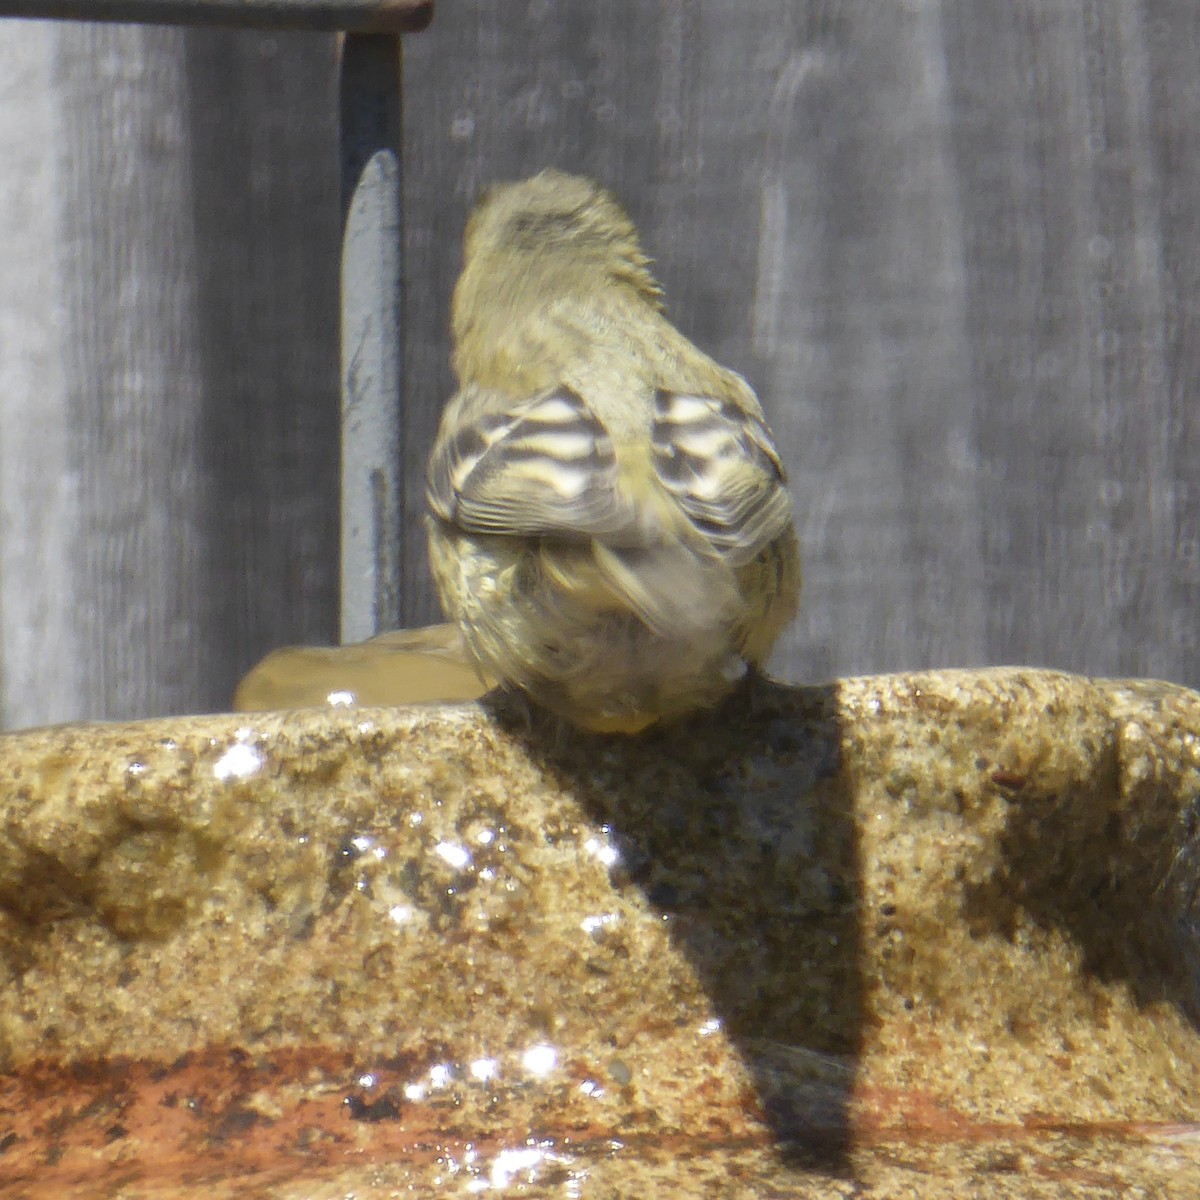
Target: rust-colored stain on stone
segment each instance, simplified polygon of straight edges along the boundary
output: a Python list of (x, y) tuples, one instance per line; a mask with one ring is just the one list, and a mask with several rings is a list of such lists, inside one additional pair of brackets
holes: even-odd
[[(0, 1080), (0, 1194), (31, 1198), (138, 1194), (137, 1189), (197, 1190), (207, 1185), (236, 1183), (242, 1194), (268, 1194), (281, 1180), (332, 1176), (349, 1165), (369, 1163), (444, 1166), (492, 1191), (497, 1160), (531, 1148), (570, 1163), (651, 1150), (681, 1159), (770, 1148), (771, 1132), (744, 1110), (708, 1113), (704, 1130), (655, 1134), (616, 1126), (558, 1125), (550, 1113), (536, 1138), (520, 1127), (480, 1134), (456, 1119), (467, 1068), (454, 1063), (439, 1102), (411, 1098), (412, 1080), (428, 1079), (445, 1058), (374, 1062), (368, 1071), (348, 1053), (295, 1048), (255, 1057), (237, 1048), (188, 1053), (169, 1065), (116, 1060), (93, 1063), (34, 1063)], [(1102, 1186), (1119, 1185), (1118, 1176), (1075, 1166), (1060, 1167), (1040, 1152), (1039, 1142), (1183, 1143), (1200, 1138), (1200, 1126), (1123, 1121), (1062, 1123), (1046, 1116), (1018, 1123), (978, 1122), (931, 1096), (864, 1088), (853, 1100), (853, 1140), (858, 1154), (903, 1145), (911, 1152), (926, 1144), (1005, 1145), (1014, 1171)], [(585, 1080), (589, 1072), (568, 1068), (569, 1075)], [(1006, 1159), (992, 1157), (993, 1171)]]
[[(470, 1064), (448, 1063), (443, 1052), (420, 1059), (372, 1060), (369, 1069), (348, 1053), (295, 1048), (256, 1056), (239, 1049), (206, 1049), (165, 1065), (117, 1059), (90, 1063), (32, 1063), (0, 1080), (0, 1195), (40, 1196), (96, 1195), (133, 1187), (242, 1181), (242, 1188), (269, 1186), (273, 1180), (325, 1174), (351, 1163), (455, 1164), (465, 1177), (487, 1180), (498, 1159), (537, 1147), (565, 1160), (614, 1154), (618, 1129), (577, 1121), (564, 1123), (548, 1111), (537, 1137), (524, 1127), (479, 1129), (463, 1118), (464, 1092), (488, 1093), (485, 1103), (503, 1106), (507, 1084), (493, 1088), (470, 1076)], [(690, 1147), (766, 1145), (769, 1135), (747, 1112), (712, 1112), (694, 1136), (658, 1138), (669, 1153), (687, 1153)], [(566, 1062), (560, 1068), (577, 1085), (590, 1073)]]
[[(269, 1179), (374, 1159), (434, 1162), (447, 1156), (463, 1158), (468, 1142), (482, 1150), (523, 1141), (524, 1133), (515, 1130), (507, 1140), (494, 1133), (482, 1143), (446, 1120), (455, 1106), (452, 1093), (440, 1104), (410, 1100), (403, 1091), (412, 1079), (427, 1075), (432, 1062), (377, 1062), (368, 1072), (349, 1055), (318, 1048), (253, 1056), (235, 1048), (186, 1054), (170, 1065), (116, 1060), (85, 1064), (33, 1064), (0, 1080), (0, 1194), (39, 1196), (106, 1194), (110, 1188), (186, 1179), (191, 1186), (239, 1177)], [(582, 1127), (556, 1134), (564, 1145), (592, 1141), (604, 1133)]]
[[(0, 1194), (35, 1197), (111, 1195), (138, 1186), (197, 1187), (240, 1180), (243, 1188), (269, 1187), (281, 1179), (327, 1175), (352, 1163), (457, 1164), (458, 1171), (490, 1188), (488, 1171), (500, 1155), (534, 1144), (568, 1162), (650, 1148), (677, 1157), (770, 1147), (770, 1132), (743, 1112), (711, 1112), (704, 1131), (656, 1135), (611, 1127), (555, 1124), (552, 1115), (535, 1139), (525, 1129), (489, 1130), (483, 1137), (456, 1121), (465, 1067), (455, 1064), (441, 1103), (413, 1099), (405, 1092), (444, 1060), (374, 1062), (368, 1071), (348, 1053), (295, 1049), (256, 1056), (237, 1049), (209, 1049), (164, 1065), (115, 1060), (86, 1064), (35, 1063), (0, 1080)], [(1097, 1185), (1118, 1183), (1117, 1177), (1079, 1168), (1058, 1168), (1038, 1153), (1038, 1143), (1061, 1140), (1148, 1143), (1200, 1139), (1200, 1126), (1121, 1121), (1091, 1123), (1032, 1118), (1018, 1124), (976, 1121), (930, 1096), (872, 1090), (855, 1097), (853, 1137), (858, 1149), (936, 1143), (1016, 1145), (1023, 1170), (1035, 1169), (1043, 1178), (1071, 1178)]]

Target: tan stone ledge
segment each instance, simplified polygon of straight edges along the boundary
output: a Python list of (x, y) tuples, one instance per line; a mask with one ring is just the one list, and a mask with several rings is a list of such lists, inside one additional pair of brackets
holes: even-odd
[(0, 1197), (373, 1197), (489, 1194), (558, 1197), (1190, 1197), (1200, 1195), (1200, 1043), (1197, 1039), (1197, 798), (1200, 794), (1200, 696), (1164, 683), (1088, 679), (1028, 669), (870, 677), (799, 690), (767, 684), (690, 723), (632, 740), (543, 731), (480, 705), (258, 713), (40, 729), (0, 737)]

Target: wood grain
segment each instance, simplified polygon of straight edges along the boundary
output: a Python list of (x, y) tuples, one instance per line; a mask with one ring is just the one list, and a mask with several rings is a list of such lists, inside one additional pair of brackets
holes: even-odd
[[(791, 469), (806, 566), (804, 609), (775, 663), (789, 680), (893, 669), (1014, 662), (1200, 684), (1200, 462), (1198, 297), (1200, 12), (1189, 0), (1019, 0), (1003, 5), (815, 0), (610, 0), (563, 4), (456, 0), (406, 44), (405, 621), (436, 620), (421, 531), (424, 456), (451, 382), (446, 321), (465, 215), (483, 185), (553, 165), (594, 175), (618, 191), (643, 231), (679, 326), (758, 387)], [(277, 643), (332, 639), (335, 622), (336, 153), (332, 39), (68, 28), (55, 33), (53, 168), (28, 179), (48, 214), (31, 228), (3, 209), (9, 261), (33, 262), (27, 238), (41, 237), (43, 329), (64, 331), (62, 362), (0, 345), (5, 431), (39, 403), (47, 416), (44, 448), (26, 436), (19, 455), (28, 498), (4, 484), (0, 659), (6, 725), (77, 715), (117, 716), (223, 706), (241, 670)], [(22, 300), (13, 287), (0, 294), (20, 340)], [(34, 526), (66, 550), (35, 553)]]
[[(837, 3), (608, 4), (571, 13), (532, 3), (501, 23), (488, 4), (456, 5), (409, 47), (411, 160), (428, 164), (414, 175), (409, 210), (414, 276), (433, 285), (430, 307), (412, 314), (409, 335), (414, 372), (446, 391), (445, 303), (458, 262), (451, 239), (480, 183), (554, 164), (599, 175), (626, 199), (657, 259), (674, 316), (705, 348), (746, 373), (762, 394), (793, 476), (806, 564), (805, 610), (776, 663), (788, 678), (937, 665), (1026, 662), (1098, 673), (1147, 673), (1196, 684), (1200, 665), (1193, 615), (1200, 581), (1200, 467), (1194, 446), (1196, 236), (1200, 181), (1187, 145), (1200, 113), (1196, 10), (1183, 2), (1063, 4), (1037, 0), (1003, 6)], [(431, 414), (411, 411), (412, 446), (428, 441)], [(409, 496), (414, 541), (421, 480), (414, 471)], [(414, 602), (411, 619), (432, 619), (429, 599)]]

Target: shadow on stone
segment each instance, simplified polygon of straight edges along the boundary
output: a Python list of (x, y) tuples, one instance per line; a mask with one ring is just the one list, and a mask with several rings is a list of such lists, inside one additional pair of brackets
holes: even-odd
[(841, 758), (835, 687), (792, 690), (759, 679), (714, 711), (633, 738), (583, 734), (539, 714), (530, 715), (496, 692), (485, 701), (498, 722), (523, 742), (540, 766), (576, 794), (592, 818), (608, 827), (622, 857), (613, 882), (638, 888), (668, 924), (755, 1081), (756, 1096), (747, 1098), (770, 1125), (787, 1163), (841, 1175), (849, 1173), (849, 1099), (862, 1038), (863, 1004), (858, 916), (861, 885), (856, 829)]
[[(1118, 741), (1099, 764), (1095, 775), (1064, 786), (1047, 786), (1036, 772), (1004, 780), (1011, 799), (996, 841), (995, 865), (989, 877), (963, 889), (963, 917), (976, 936), (994, 936), (1012, 944), (1031, 925), (1043, 933), (1065, 935), (1077, 949), (1081, 975), (1101, 985), (1121, 984), (1140, 1007), (1169, 1003), (1196, 1025), (1200, 1019), (1197, 1001), (1197, 854), (1194, 831), (1182, 830), (1179, 808), (1156, 779), (1147, 778), (1141, 787), (1129, 778)], [(1074, 965), (1064, 958), (1063, 970)]]

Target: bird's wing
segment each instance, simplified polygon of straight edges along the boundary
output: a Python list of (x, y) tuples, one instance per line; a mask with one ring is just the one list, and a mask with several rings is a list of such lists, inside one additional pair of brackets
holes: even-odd
[(786, 483), (786, 475), (766, 425), (757, 415), (727, 399), (661, 390), (656, 394), (652, 434), (652, 450), (657, 476), (699, 532), (731, 565), (740, 566), (753, 560), (767, 544), (785, 530), (793, 518)]
[(660, 543), (664, 522), (643, 485), (643, 470), (672, 497), (697, 535), (733, 567), (748, 563), (791, 522), (791, 509), (784, 472), (768, 429), (758, 416), (728, 399), (660, 390), (655, 396), (649, 459), (627, 458), (625, 478), (610, 433), (578, 394), (564, 384), (519, 404), (471, 385), (451, 400), (430, 460), (427, 493), (431, 510), (439, 517), (471, 533), (603, 540), (615, 548), (634, 549)]
[(638, 523), (619, 484), (617, 454), (607, 430), (577, 393), (563, 385), (515, 406), (507, 399), (468, 385), (450, 403), (430, 459), (427, 492), (430, 509), (440, 518), (472, 533), (588, 539), (618, 535)]

